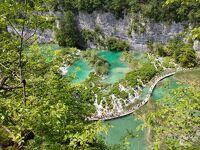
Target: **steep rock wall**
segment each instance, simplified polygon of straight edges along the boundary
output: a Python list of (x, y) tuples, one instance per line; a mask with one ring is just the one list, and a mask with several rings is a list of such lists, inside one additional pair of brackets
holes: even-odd
[[(95, 12), (91, 14), (85, 13), (86, 12), (81, 12), (76, 16), (77, 18), (78, 25), (81, 30), (84, 29), (94, 30), (96, 26), (100, 27), (102, 30), (104, 35), (107, 37), (113, 36), (126, 41), (130, 44), (132, 50), (140, 51), (144, 51), (147, 50), (147, 42), (150, 40), (156, 42), (160, 42), (165, 43), (169, 39), (173, 37), (184, 30), (183, 24), (179, 23), (173, 23), (170, 25), (166, 25), (163, 23), (157, 23), (149, 22), (145, 23), (141, 21), (141, 24), (145, 25), (145, 31), (141, 33), (140, 31), (138, 32), (132, 32), (128, 36), (128, 31), (129, 31), (133, 20), (132, 19), (130, 15), (125, 16), (124, 19), (121, 19), (117, 20), (111, 13), (99, 12)], [(88, 45), (89, 48), (95, 48), (95, 44), (90, 42)]]
[[(95, 27), (99, 27), (102, 31), (105, 37), (114, 37), (127, 41), (130, 45), (131, 50), (140, 51), (144, 51), (148, 49), (147, 46), (147, 42), (149, 41), (166, 43), (168, 40), (184, 30), (184, 25), (181, 23), (173, 23), (169, 25), (161, 22), (157, 23), (150, 21), (144, 20), (146, 21), (142, 21), (141, 17), (138, 16), (140, 23), (144, 26), (145, 30), (144, 32), (138, 31), (136, 32), (132, 30), (131, 34), (129, 33), (131, 26), (134, 21), (131, 16), (130, 14), (126, 16), (122, 19), (117, 20), (111, 13), (107, 12), (96, 11), (91, 14), (89, 14), (85, 12), (79, 12), (76, 16), (77, 24), (80, 30), (87, 29), (91, 31), (94, 31)], [(43, 32), (37, 31), (37, 32), (39, 43), (46, 43), (55, 42), (54, 36), (54, 32), (48, 29)], [(96, 43), (92, 42), (94, 41), (90, 41), (86, 44), (88, 48), (102, 48), (101, 46)], [(200, 42), (198, 41), (194, 41), (194, 45), (193, 48), (198, 51), (200, 51)], [(60, 12), (56, 12), (55, 15), (56, 17), (63, 18), (62, 13)], [(56, 20), (57, 28), (60, 21)], [(28, 31), (28, 33), (31, 34), (31, 30)]]

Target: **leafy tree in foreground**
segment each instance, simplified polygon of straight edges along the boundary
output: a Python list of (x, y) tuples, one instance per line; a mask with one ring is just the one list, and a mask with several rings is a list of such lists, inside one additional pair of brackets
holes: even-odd
[(165, 98), (165, 100), (160, 103), (158, 103), (155, 111), (148, 114), (146, 119), (146, 123), (152, 130), (152, 149), (191, 149), (195, 150), (199, 148), (199, 128), (200, 120), (199, 116), (200, 110), (199, 104), (200, 100), (200, 89), (199, 85), (194, 85), (194, 86), (183, 88), (178, 89), (172, 93), (170, 97)]
[[(105, 129), (102, 125), (97, 122), (90, 122), (84, 119), (94, 111), (93, 106), (85, 97), (85, 93), (84, 86), (73, 86), (68, 78), (63, 78), (58, 72), (60, 62), (61, 58), (56, 58), (50, 63), (46, 63), (44, 59), (42, 58), (38, 48), (34, 45), (24, 57), (26, 64), (25, 69), (30, 71), (28, 71), (24, 74), (27, 80), (27, 103), (25, 107), (20, 100), (20, 90), (16, 90), (12, 92), (5, 92), (0, 95), (0, 129), (1, 135), (5, 135), (1, 138), (7, 140), (1, 146), (3, 149), (9, 146), (15, 149), (23, 148), (26, 149), (74, 149), (106, 149), (104, 143), (97, 139), (97, 134)], [(86, 92), (90, 94), (90, 91)]]
[[(85, 118), (94, 111), (92, 105), (84, 99), (83, 87), (72, 86), (69, 79), (62, 76), (58, 73), (59, 67), (62, 62), (62, 58), (55, 58), (52, 62), (46, 63), (37, 46), (32, 44), (38, 39), (35, 37), (35, 33), (39, 30), (45, 29), (48, 25), (49, 16), (44, 15), (48, 12), (49, 1), (45, 0), (45, 1), (40, 0), (32, 1), (25, 0), (25, 1), (14, 0), (12, 1), (1, 1), (1, 5), (0, 9), (1, 15), (0, 23), (1, 27), (0, 40), (0, 120), (0, 148), (7, 149), (75, 149), (79, 150), (84, 149), (106, 149), (105, 144), (96, 138), (97, 133), (105, 129), (97, 122), (88, 122)], [(34, 31), (30, 36), (29, 30)]]
[(24, 75), (24, 64), (25, 66), (24, 60), (23, 51), (37, 39), (35, 36), (38, 30), (42, 31), (49, 26), (49, 22), (53, 20), (51, 16), (46, 16), (45, 13), (49, 10), (50, 2), (49, 0), (44, 0), (46, 1), (40, 0), (33, 1), (25, 0), (26, 1), (14, 0), (10, 1), (2, 0), (0, 4), (1, 5), (0, 10), (1, 15), (0, 24), (3, 28), (0, 34), (0, 54), (1, 52), (0, 61), (0, 69), (1, 75), (0, 73), (1, 78), (0, 83), (0, 90), (7, 91), (18, 89), (22, 89), (23, 101), (26, 105), (26, 79)]

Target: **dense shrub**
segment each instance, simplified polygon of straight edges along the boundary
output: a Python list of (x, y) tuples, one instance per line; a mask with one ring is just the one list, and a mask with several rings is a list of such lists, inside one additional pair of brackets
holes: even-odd
[(114, 51), (120, 51), (129, 50), (129, 44), (127, 42), (120, 40), (116, 38), (110, 37), (112, 38), (108, 38), (106, 42), (106, 46), (109, 50)]
[(148, 81), (155, 76), (156, 72), (156, 71), (153, 65), (149, 63), (145, 63), (140, 69), (133, 71), (132, 71), (128, 73), (127, 74), (125, 78), (128, 82), (129, 80), (129, 84), (132, 86), (135, 86), (137, 84), (137, 80), (138, 76), (141, 80), (146, 81)]
[[(157, 54), (163, 57), (169, 57), (174, 58), (176, 62), (181, 64), (184, 67), (193, 67), (197, 64), (196, 51), (193, 49), (192, 44), (188, 44), (183, 42), (180, 36), (179, 36), (169, 40), (169, 42), (165, 45), (161, 44), (157, 44), (155, 47)], [(165, 63), (166, 65), (166, 62)]]
[(93, 42), (99, 45), (104, 46), (104, 41), (102, 37), (104, 36), (100, 27), (98, 26), (97, 26), (93, 29), (95, 30), (83, 29), (81, 32), (81, 36), (83, 41), (86, 46), (88, 42)]
[(109, 63), (103, 58), (99, 56), (98, 56), (97, 52), (92, 50), (87, 50), (89, 51), (86, 51), (83, 55), (84, 58), (88, 61), (90, 65), (94, 67), (95, 71), (96, 74), (101, 76), (107, 74), (109, 70)]
[(196, 64), (196, 53), (194, 49), (192, 48), (192, 44), (185, 44), (184, 46), (179, 49), (176, 50), (174, 54), (174, 56), (175, 60), (179, 63), (184, 67), (194, 67)]
[(166, 52), (164, 48), (163, 44), (159, 43), (160, 44), (156, 44), (156, 51), (160, 57), (161, 55), (162, 57), (167, 56)]

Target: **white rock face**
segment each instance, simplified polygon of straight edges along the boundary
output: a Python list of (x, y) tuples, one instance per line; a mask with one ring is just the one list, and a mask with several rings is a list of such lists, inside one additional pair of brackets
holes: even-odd
[[(89, 14), (85, 12), (79, 12), (79, 14), (75, 16), (77, 21), (78, 27), (80, 30), (85, 29), (94, 30), (96, 26), (97, 27), (100, 27), (105, 37), (109, 37), (111, 36), (127, 41), (130, 45), (130, 49), (137, 51), (143, 51), (147, 50), (147, 43), (149, 40), (153, 40), (155, 42), (160, 42), (164, 43), (168, 41), (168, 40), (184, 30), (183, 24), (179, 23), (172, 23), (171, 25), (167, 25), (163, 23), (156, 23), (147, 21), (147, 23), (141, 22), (141, 24), (145, 24), (145, 30), (143, 33), (139, 32), (132, 32), (128, 37), (128, 32), (130, 29), (132, 20), (130, 15), (125, 16), (124, 19), (119, 19), (117, 20), (113, 14), (106, 12), (96, 11), (91, 14)], [(41, 31), (37, 31), (37, 35), (40, 35), (38, 39), (39, 43), (47, 43), (55, 41), (54, 37), (55, 35), (53, 31), (48, 29), (43, 32), (42, 34)], [(99, 45), (91, 41), (87, 43), (88, 48), (101, 48)], [(61, 12), (55, 12), (54, 15), (60, 18), (63, 18)], [(197, 42), (195, 42), (195, 48), (200, 49), (196, 47), (199, 47)], [(58, 28), (59, 23), (58, 19), (57, 21), (56, 19), (56, 25)], [(27, 33), (31, 33), (34, 31), (27, 30)]]
[[(132, 50), (143, 51), (147, 50), (147, 41), (152, 40), (156, 42), (161, 42), (165, 43), (169, 39), (173, 37), (184, 29), (183, 25), (180, 23), (173, 23), (170, 25), (166, 25), (163, 23), (156, 23), (150, 22), (146, 23), (146, 28), (145, 26), (146, 31), (143, 33), (138, 33), (132, 32), (131, 36), (132, 37), (128, 36), (128, 30), (130, 29), (131, 23), (131, 19), (130, 15), (125, 16), (124, 19), (121, 19), (117, 20), (111, 13), (99, 12), (96, 11), (91, 14), (85, 13), (86, 12), (81, 12), (77, 15), (77, 19), (78, 25), (80, 29), (85, 29), (94, 30), (97, 26), (101, 28), (103, 32), (103, 33), (106, 37), (113, 36), (126, 41), (130, 44)], [(96, 45), (90, 42), (88, 45), (89, 47), (94, 48), (95, 46)]]

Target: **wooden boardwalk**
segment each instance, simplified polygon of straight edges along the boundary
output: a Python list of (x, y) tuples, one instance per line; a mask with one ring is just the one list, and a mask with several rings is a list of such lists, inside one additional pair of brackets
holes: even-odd
[(162, 76), (157, 78), (157, 79), (153, 81), (153, 83), (150, 87), (148, 93), (142, 102), (138, 104), (132, 108), (121, 113), (116, 114), (118, 113), (111, 115), (113, 116), (109, 116), (95, 117), (91, 117), (87, 119), (95, 121), (100, 120), (110, 120), (126, 116), (130, 114), (131, 114), (137, 110), (141, 107), (145, 105), (149, 100), (155, 88), (159, 81), (160, 81), (175, 74), (176, 72), (175, 70), (174, 72), (168, 73)]

